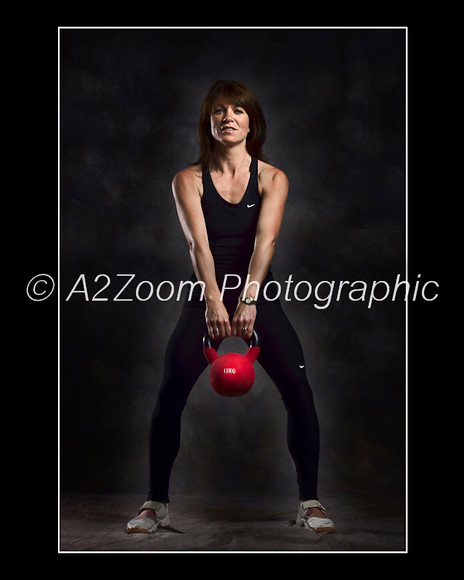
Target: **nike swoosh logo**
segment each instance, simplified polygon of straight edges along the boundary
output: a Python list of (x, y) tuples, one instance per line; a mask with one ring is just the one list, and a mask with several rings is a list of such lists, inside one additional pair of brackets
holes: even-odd
[(304, 368), (305, 365), (299, 365), (300, 370), (301, 369)]
[(247, 208), (250, 208), (255, 206), (257, 204), (247, 204)]

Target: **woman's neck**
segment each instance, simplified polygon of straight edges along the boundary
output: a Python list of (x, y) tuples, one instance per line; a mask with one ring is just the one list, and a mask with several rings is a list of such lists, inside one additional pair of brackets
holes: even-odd
[(212, 170), (223, 174), (227, 173), (233, 175), (237, 172), (239, 172), (249, 168), (251, 157), (246, 148), (246, 146), (242, 147), (232, 147), (228, 148), (219, 146), (215, 148), (213, 156)]

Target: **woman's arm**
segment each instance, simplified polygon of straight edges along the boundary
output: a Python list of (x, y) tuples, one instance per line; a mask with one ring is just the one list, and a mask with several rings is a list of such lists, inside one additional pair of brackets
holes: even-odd
[[(211, 339), (225, 338), (231, 335), (231, 330), (228, 313), (223, 303), (220, 299), (220, 291), (216, 279), (214, 260), (210, 249), (206, 226), (201, 205), (201, 198), (197, 174), (193, 168), (188, 168), (177, 173), (172, 182), (172, 189), (180, 223), (188, 244), (192, 263), (197, 279), (205, 283), (205, 299), (206, 307), (205, 316), (207, 328)], [(215, 332), (216, 328), (220, 332)]]
[[(249, 265), (249, 284), (242, 290), (241, 297), (247, 296), (255, 298), (259, 287), (252, 282), (257, 282), (260, 287), (268, 271), (273, 256), (276, 243), (282, 222), (288, 191), (288, 179), (283, 171), (270, 166), (263, 170), (260, 179), (262, 186), (262, 202), (256, 230), (255, 247)], [(232, 334), (247, 339), (251, 338), (256, 317), (256, 305), (246, 305), (240, 301), (236, 309), (231, 325)]]

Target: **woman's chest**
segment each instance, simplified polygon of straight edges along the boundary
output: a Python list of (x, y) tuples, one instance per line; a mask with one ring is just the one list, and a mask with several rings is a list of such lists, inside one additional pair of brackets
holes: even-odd
[(250, 172), (242, 173), (233, 177), (229, 177), (218, 174), (211, 174), (211, 179), (216, 190), (219, 195), (228, 202), (232, 204), (238, 204), (242, 199), (246, 192), (250, 177)]

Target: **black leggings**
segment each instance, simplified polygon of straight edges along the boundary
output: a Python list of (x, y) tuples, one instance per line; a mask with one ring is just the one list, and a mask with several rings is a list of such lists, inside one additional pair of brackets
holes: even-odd
[[(287, 436), (288, 448), (295, 464), (300, 500), (317, 499), (317, 487), (319, 448), (319, 426), (310, 386), (307, 380), (301, 344), (279, 301), (259, 301), (255, 328), (259, 336), (261, 349), (258, 361), (278, 388), (287, 412)], [(208, 364), (202, 352), (202, 339), (206, 331), (204, 303), (186, 301), (179, 320), (168, 343), (165, 355), (163, 378), (151, 425), (149, 487), (147, 499), (162, 502), (169, 502), (168, 490), (171, 471), (180, 446), (181, 416), (189, 395), (197, 380)], [(232, 318), (237, 299), (225, 304)], [(219, 343), (212, 343), (217, 349)]]

